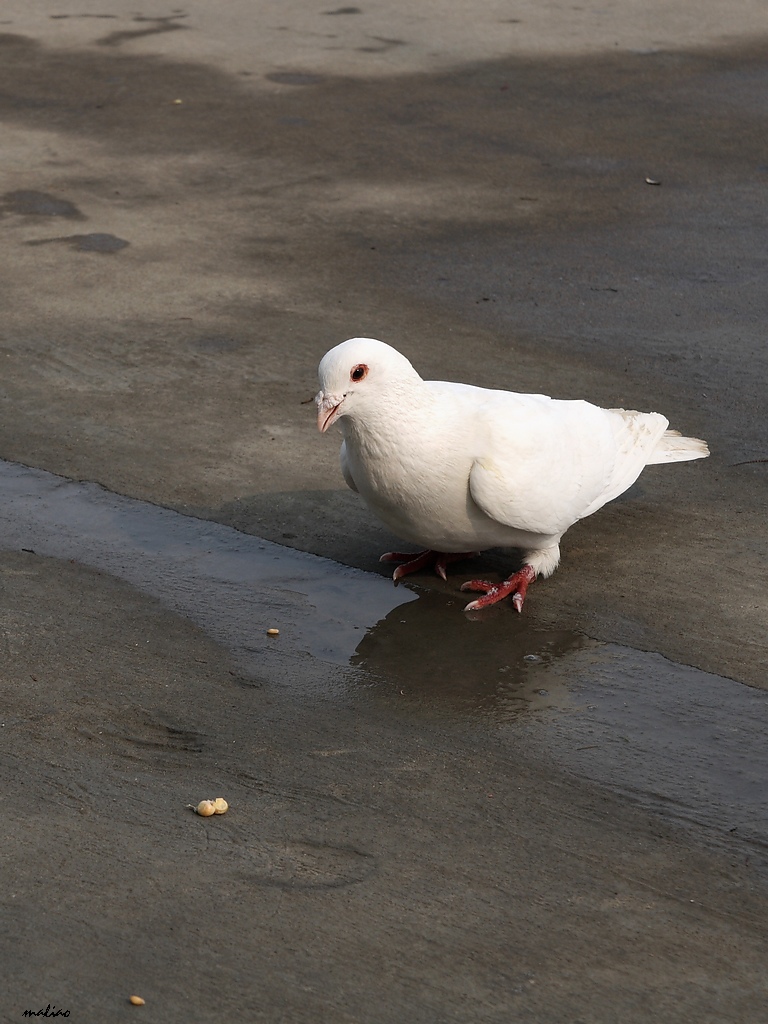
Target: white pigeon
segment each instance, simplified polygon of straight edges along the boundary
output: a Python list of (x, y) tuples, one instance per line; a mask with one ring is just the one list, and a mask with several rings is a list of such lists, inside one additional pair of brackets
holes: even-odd
[(559, 564), (559, 541), (567, 529), (628, 489), (646, 465), (700, 459), (710, 454), (705, 442), (668, 429), (668, 420), (660, 414), (600, 408), (585, 401), (555, 400), (548, 397), (422, 379), (407, 359), (391, 346), (374, 339), (352, 338), (331, 349), (319, 364), (318, 427), (322, 433), (337, 421), (344, 436), (340, 452), (341, 470), (347, 483), (395, 534), (426, 549), (419, 554), (387, 553), (380, 560), (406, 562), (395, 570), (394, 580), (432, 563), (444, 580), (447, 563), (492, 547), (522, 549), (524, 567), (500, 584), (472, 579), (461, 588), (484, 593), (465, 607), (468, 611), (492, 604), (511, 594), (515, 608), (521, 611), (528, 586), (538, 575), (548, 578)]

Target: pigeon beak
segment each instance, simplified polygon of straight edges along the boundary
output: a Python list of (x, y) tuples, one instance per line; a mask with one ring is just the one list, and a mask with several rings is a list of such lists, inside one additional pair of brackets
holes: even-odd
[(318, 429), (322, 434), (331, 426), (338, 416), (340, 406), (343, 400), (331, 395), (327, 395), (321, 390), (317, 395), (315, 399), (318, 411)]

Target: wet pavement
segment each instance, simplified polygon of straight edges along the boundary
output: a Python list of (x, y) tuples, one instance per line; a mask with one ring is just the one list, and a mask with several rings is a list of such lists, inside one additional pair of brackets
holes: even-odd
[[(187, 516), (40, 471), (0, 462), (0, 482), (4, 496), (0, 533), (3, 549), (80, 564), (122, 580), (197, 626), (225, 648), (245, 677), (280, 684), (282, 698), (288, 706), (312, 695), (348, 703), (351, 691), (382, 705), (460, 723), (474, 719), (512, 744), (520, 728), (553, 764), (667, 817), (699, 825), (703, 843), (733, 839), (753, 844), (754, 867), (768, 872), (768, 750), (765, 744), (768, 694), (649, 653), (595, 641), (580, 633), (531, 628), (506, 607), (465, 616), (463, 596), (404, 585)], [(315, 684), (309, 689), (300, 669), (311, 659)]]
[[(0, 761), (4, 798), (0, 945), (10, 982), (0, 999), (4, 1020), (51, 1004), (88, 1023), (136, 1013), (155, 1021), (499, 1022), (760, 1022), (768, 1004), (768, 591), (765, 229), (765, 16), (760, 2), (560, 6), (528, 0), (469, 8), (443, 3), (317, 8), (192, 1), (182, 10), (9, 0), (0, 33), (2, 324), (0, 344), (0, 640), (3, 656)], [(706, 438), (714, 454), (703, 463), (649, 469), (627, 495), (568, 532), (558, 573), (532, 587), (522, 617), (505, 604), (469, 617), (458, 586), (471, 573), (506, 574), (515, 557), (497, 551), (452, 567), (447, 584), (426, 574), (395, 587), (377, 555), (399, 545), (342, 485), (335, 438), (317, 436), (311, 405), (319, 356), (345, 336), (377, 335), (405, 352), (424, 375), (661, 411), (683, 432)], [(187, 805), (224, 794), (228, 815), (202, 820)]]

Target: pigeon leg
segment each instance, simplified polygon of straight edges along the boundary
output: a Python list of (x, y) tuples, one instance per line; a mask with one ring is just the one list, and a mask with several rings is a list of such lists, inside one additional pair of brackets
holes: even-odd
[(471, 611), (483, 608), (495, 603), (512, 594), (513, 604), (518, 613), (521, 612), (528, 587), (536, 579), (536, 572), (531, 565), (527, 565), (501, 583), (495, 584), (486, 581), (476, 580), (468, 581), (461, 586), (461, 591), (481, 591), (485, 595), (467, 604), (464, 611)]
[(389, 552), (384, 554), (380, 557), (380, 562), (399, 561), (404, 563), (396, 568), (392, 577), (396, 581), (406, 575), (416, 572), (429, 565), (433, 565), (436, 572), (443, 580), (447, 580), (446, 571), (447, 565), (452, 562), (474, 556), (477, 552), (451, 553), (442, 553), (429, 549), (416, 554), (412, 553)]

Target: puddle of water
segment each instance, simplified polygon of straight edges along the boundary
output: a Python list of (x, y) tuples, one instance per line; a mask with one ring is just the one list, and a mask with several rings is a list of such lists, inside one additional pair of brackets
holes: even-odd
[[(231, 650), (245, 671), (260, 677), (290, 661), (304, 662), (310, 657), (345, 667), (369, 624), (385, 617), (393, 607), (415, 600), (417, 595), (378, 576), (342, 566), (322, 558), (276, 545), (224, 526), (188, 517), (173, 511), (111, 493), (94, 484), (73, 482), (46, 472), (0, 461), (0, 486), (4, 495), (0, 515), (0, 545), (6, 549), (29, 549), (40, 555), (74, 560), (122, 579), (194, 622)], [(267, 628), (279, 628), (280, 637), (267, 637)]]
[(633, 801), (680, 822), (705, 827), (723, 838), (745, 839), (768, 855), (768, 693), (715, 675), (669, 661), (662, 656), (610, 644), (573, 653), (565, 662), (551, 666), (553, 676), (566, 676), (572, 708), (563, 715), (550, 719), (540, 734), (550, 759), (580, 776), (606, 785)]
[[(382, 701), (412, 716), (446, 715), (462, 728), (470, 717), (498, 733), (504, 743), (527, 742), (532, 755), (605, 787), (668, 818), (709, 830), (719, 843), (743, 839), (768, 868), (768, 693), (640, 651), (599, 643), (567, 631), (538, 631), (528, 617), (499, 606), (473, 618), (462, 613), (463, 597), (434, 590), (419, 594), (390, 580), (139, 501), (111, 494), (97, 485), (76, 483), (44, 472), (0, 461), (0, 547), (71, 559), (123, 579), (194, 622), (230, 650), (249, 675), (273, 681), (282, 693), (304, 700), (311, 691), (340, 698)], [(279, 638), (265, 635), (269, 627), (280, 628)]]
[(525, 737), (532, 755), (625, 796), (627, 800), (684, 825), (706, 830), (709, 844), (732, 846), (735, 840), (748, 844), (750, 855), (768, 871), (768, 693), (691, 667), (676, 664), (657, 654), (599, 642), (567, 631), (536, 631), (515, 615), (478, 623), (459, 612), (462, 600), (449, 601), (440, 593), (426, 593), (409, 605), (395, 609), (365, 632), (351, 661), (366, 671), (365, 683), (374, 696), (418, 713), (479, 718), (515, 746)]
[(550, 665), (574, 651), (599, 644), (573, 631), (545, 631), (532, 628), (529, 622), (507, 608), (491, 609), (471, 617), (462, 611), (467, 598), (459, 593), (454, 600), (439, 592), (423, 592), (417, 601), (395, 608), (365, 631), (350, 661), (366, 671), (365, 684), (376, 690), (378, 697), (394, 697), (401, 706), (420, 706), (432, 711), (478, 715), (498, 722), (535, 710), (570, 705), (566, 678), (550, 673)]
[[(534, 705), (542, 707), (565, 700), (566, 690), (560, 682), (557, 700), (544, 700), (534, 677), (557, 655), (592, 642), (574, 633), (536, 631), (508, 608), (472, 618), (463, 614), (463, 594), (453, 600), (438, 592), (418, 593), (385, 577), (342, 566), (330, 560), (271, 543), (223, 526), (108, 492), (96, 484), (74, 482), (45, 472), (0, 461), (0, 484), (5, 498), (0, 513), (0, 543), (6, 548), (27, 548), (38, 554), (77, 561), (123, 579), (193, 621), (231, 650), (245, 671), (260, 677), (290, 661), (304, 664), (308, 657), (338, 666), (363, 667), (390, 691), (399, 693), (405, 685), (416, 700), (464, 710), (485, 710), (503, 716)], [(281, 631), (274, 639), (265, 634), (273, 626)]]

